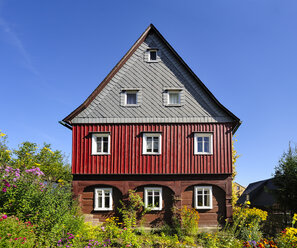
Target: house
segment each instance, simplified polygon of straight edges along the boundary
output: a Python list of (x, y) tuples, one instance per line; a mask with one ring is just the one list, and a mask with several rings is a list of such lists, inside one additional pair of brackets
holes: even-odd
[(239, 198), (245, 190), (246, 188), (238, 183), (236, 182), (232, 183), (234, 184), (233, 186), (233, 190), (235, 190), (235, 193), (237, 196)]
[(232, 216), (231, 198), (232, 186), (231, 182), (232, 166), (232, 136), (240, 125), (240, 120), (220, 103), (193, 72), (153, 25), (151, 24), (113, 69), (84, 102), (63, 120), (63, 124), (72, 130), (72, 166), (74, 195), (78, 198), (83, 212), (101, 221), (114, 214), (119, 206), (119, 201), (126, 197), (129, 189), (135, 190), (143, 199), (146, 207), (150, 207), (151, 211), (145, 215), (146, 225), (155, 226), (169, 222), (173, 205), (179, 208), (185, 205), (196, 208), (200, 214), (200, 226), (217, 225), (218, 221)]
[(240, 197), (237, 202), (239, 204), (243, 204), (247, 201), (250, 201), (250, 205), (253, 207), (259, 208), (264, 210), (268, 210), (277, 209), (279, 208), (275, 197), (273, 193), (277, 188), (273, 182), (273, 178), (272, 178), (264, 180), (260, 181), (259, 181), (249, 184), (245, 191), (244, 191)]

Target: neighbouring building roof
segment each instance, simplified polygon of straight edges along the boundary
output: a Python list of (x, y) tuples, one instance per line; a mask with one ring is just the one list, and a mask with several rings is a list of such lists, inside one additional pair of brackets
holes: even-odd
[[(85, 102), (64, 119), (63, 121), (69, 124), (94, 123), (188, 123), (198, 122), (205, 123), (230, 122), (234, 123), (233, 128), (235, 132), (240, 124), (240, 120), (220, 103), (186, 64), (159, 32), (155, 27), (151, 24), (140, 37), (127, 53), (85, 101)], [(164, 104), (164, 93), (169, 89), (182, 89), (183, 95), (180, 106), (176, 107), (169, 107)], [(139, 99), (140, 103), (134, 107), (126, 107), (121, 104), (121, 93), (127, 89), (136, 89), (140, 92)], [(147, 50), (158, 48), (158, 63), (148, 63), (145, 60)]]
[(276, 200), (272, 192), (273, 190), (277, 189), (273, 182), (273, 178), (272, 178), (260, 181), (249, 184), (245, 191), (244, 191), (236, 203), (241, 204), (248, 200), (250, 201), (252, 206), (257, 207), (269, 207), (273, 206), (276, 202)]

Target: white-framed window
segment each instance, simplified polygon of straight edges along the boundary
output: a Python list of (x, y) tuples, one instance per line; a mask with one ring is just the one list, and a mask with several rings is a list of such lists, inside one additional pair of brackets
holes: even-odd
[(92, 155), (105, 155), (110, 154), (110, 133), (93, 133), (92, 136)]
[(94, 210), (101, 211), (105, 211), (112, 210), (112, 206), (113, 202), (112, 199), (112, 188), (95, 188), (94, 197), (95, 207), (94, 205)]
[(211, 133), (195, 133), (194, 138), (194, 154), (199, 154), (206, 155), (213, 154), (213, 134)]
[(138, 96), (137, 98), (138, 91), (134, 90), (127, 90), (125, 93), (125, 105), (131, 106), (132, 105), (137, 105), (137, 102), (138, 98), (137, 100)]
[(151, 62), (156, 62), (157, 60), (157, 50), (156, 49), (152, 49), (148, 51), (148, 61)]
[(160, 187), (147, 187), (145, 188), (144, 189), (144, 198), (145, 208), (149, 208), (151, 210), (162, 210), (162, 188)]
[(154, 155), (162, 154), (161, 153), (161, 133), (143, 133), (143, 154)]
[(169, 90), (168, 93), (168, 105), (176, 105), (180, 104), (180, 97), (181, 91), (173, 90)]
[(212, 209), (213, 205), (212, 204), (212, 186), (195, 186), (194, 189), (194, 207), (197, 209)]

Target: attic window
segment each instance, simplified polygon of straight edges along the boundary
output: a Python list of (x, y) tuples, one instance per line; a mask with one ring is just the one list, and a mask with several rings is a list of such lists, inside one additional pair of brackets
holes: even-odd
[(157, 50), (150, 50), (149, 53), (149, 61), (156, 61), (157, 59)]
[(168, 91), (168, 104), (180, 104), (180, 91)]
[(126, 92), (125, 97), (126, 95), (125, 100), (125, 105), (128, 106), (132, 106), (137, 104), (137, 99), (138, 91), (136, 90), (127, 90), (126, 89), (125, 94)]

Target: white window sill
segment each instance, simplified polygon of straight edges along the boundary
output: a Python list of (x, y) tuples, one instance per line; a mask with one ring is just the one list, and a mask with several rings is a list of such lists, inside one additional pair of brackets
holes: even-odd
[(144, 153), (141, 155), (161, 155), (161, 153)]
[(180, 107), (183, 105), (179, 104), (168, 104), (164, 106), (168, 107)]
[(202, 209), (208, 210), (213, 208), (209, 206), (198, 206), (200, 207), (196, 206), (195, 209), (201, 209), (204, 210)]
[(110, 155), (110, 153), (93, 153), (90, 155)]
[(112, 209), (110, 208), (96, 208), (98, 209), (94, 208), (94, 211), (112, 211)]
[(199, 153), (194, 153), (194, 155), (213, 155), (213, 153), (208, 153), (203, 152)]

